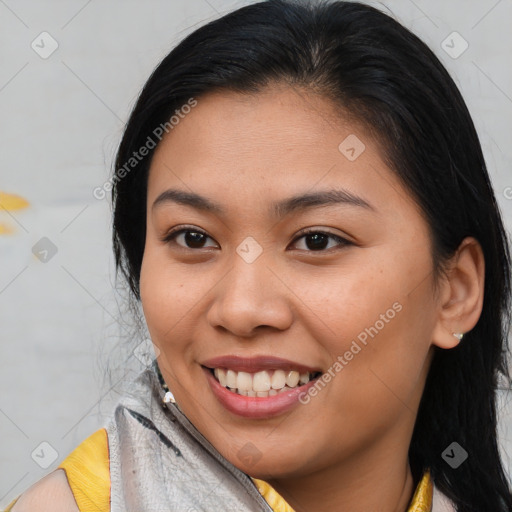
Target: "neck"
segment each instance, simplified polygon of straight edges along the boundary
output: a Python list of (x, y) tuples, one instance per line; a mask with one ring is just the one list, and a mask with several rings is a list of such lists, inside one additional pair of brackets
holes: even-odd
[(406, 512), (415, 490), (415, 485), (407, 456), (407, 450), (400, 450), (398, 445), (386, 439), (381, 450), (376, 453), (376, 446), (369, 447), (364, 454), (360, 453), (336, 468), (331, 467), (308, 474), (303, 477), (266, 480), (290, 505), (297, 512), (315, 511), (320, 512), (348, 511), (355, 512), (381, 511), (392, 512)]
[(388, 431), (373, 442), (363, 442), (361, 448), (337, 464), (315, 469), (304, 474), (266, 480), (292, 507), (295, 512), (304, 512), (308, 511), (323, 512), (347, 511), (354, 512), (382, 511), (391, 512), (407, 512), (418, 482), (414, 482), (408, 458), (408, 453), (420, 400), (433, 353), (433, 349), (418, 381), (419, 385), (404, 415)]

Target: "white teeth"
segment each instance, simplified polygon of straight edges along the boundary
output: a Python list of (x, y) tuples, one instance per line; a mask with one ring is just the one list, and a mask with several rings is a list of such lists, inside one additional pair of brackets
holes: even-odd
[(261, 371), (254, 374), (253, 379), (253, 389), (257, 392), (265, 392), (269, 391), (271, 386), (271, 382), (270, 377), (267, 371)]
[(217, 379), (223, 387), (226, 387), (227, 385), (226, 370), (221, 368), (217, 368), (213, 371)]
[(291, 388), (296, 387), (299, 382), (300, 375), (299, 372), (295, 371), (289, 371), (286, 377), (286, 384)]
[(247, 397), (266, 397), (273, 396), (283, 392), (289, 391), (299, 385), (303, 385), (308, 383), (312, 376), (309, 372), (302, 373), (292, 370), (288, 371), (278, 370), (262, 371), (252, 374), (248, 372), (228, 370), (224, 368), (214, 368), (214, 374), (216, 378), (222, 386), (227, 388), (231, 391)]
[(227, 387), (233, 388), (237, 388), (237, 373), (232, 370), (227, 370), (226, 377), (226, 383)]
[(248, 391), (253, 389), (253, 380), (252, 375), (246, 372), (239, 372), (238, 371), (236, 383), (237, 381), (237, 388), (240, 390)]
[(271, 383), (271, 385), (272, 389), (277, 390), (282, 389), (286, 384), (286, 375), (284, 371), (282, 370), (275, 370), (272, 376)]
[(300, 374), (299, 383), (302, 385), (308, 383), (310, 379), (309, 373), (302, 373), (304, 374)]

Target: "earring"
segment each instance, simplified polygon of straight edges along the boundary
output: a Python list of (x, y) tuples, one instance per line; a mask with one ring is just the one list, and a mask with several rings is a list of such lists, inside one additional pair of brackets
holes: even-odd
[(173, 394), (172, 393), (169, 389), (166, 383), (164, 381), (163, 387), (164, 391), (166, 391), (165, 395), (163, 399), (163, 403), (165, 404), (170, 403), (175, 403), (175, 399)]
[(453, 337), (454, 336), (460, 340), (458, 341), (461, 341), (464, 335), (464, 333), (453, 333)]
[(163, 401), (165, 404), (170, 403), (175, 403), (175, 399), (173, 395), (170, 391), (167, 391), (163, 399)]
[(174, 396), (168, 387), (164, 380), (159, 367), (155, 358), (154, 362), (154, 366), (156, 370), (158, 377), (159, 380), (162, 387), (165, 392), (164, 399), (163, 397), (162, 401), (164, 404), (171, 403), (176, 403)]

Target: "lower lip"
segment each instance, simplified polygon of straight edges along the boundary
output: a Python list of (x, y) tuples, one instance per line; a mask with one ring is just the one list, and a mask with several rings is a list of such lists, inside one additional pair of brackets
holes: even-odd
[(219, 383), (208, 369), (203, 367), (209, 384), (214, 394), (221, 404), (230, 412), (243, 417), (256, 419), (270, 418), (286, 412), (299, 403), (299, 397), (315, 384), (316, 379), (308, 383), (286, 392), (278, 393), (277, 395), (266, 397), (247, 397), (230, 391)]

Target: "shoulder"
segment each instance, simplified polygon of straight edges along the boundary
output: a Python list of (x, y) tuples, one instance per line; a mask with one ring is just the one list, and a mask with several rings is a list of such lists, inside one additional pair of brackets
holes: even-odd
[(65, 473), (63, 469), (57, 469), (37, 482), (24, 493), (20, 497), (11, 510), (14, 512), (80, 512), (76, 503)]
[(100, 512), (110, 511), (110, 481), (108, 435), (104, 428), (95, 432), (77, 446), (61, 463), (57, 469), (39, 481), (25, 492), (21, 496), (9, 512), (80, 512), (80, 510), (94, 510)]

